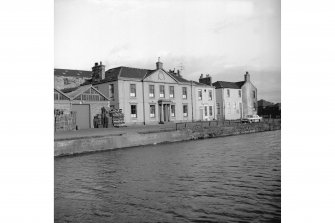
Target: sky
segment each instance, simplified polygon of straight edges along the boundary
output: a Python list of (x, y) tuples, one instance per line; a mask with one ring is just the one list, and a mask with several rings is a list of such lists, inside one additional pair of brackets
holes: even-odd
[(276, 103), (281, 101), (281, 55), (280, 0), (135, 0), (54, 0), (54, 36), (55, 68), (90, 70), (95, 62), (101, 62), (106, 65), (106, 70), (119, 66), (125, 66), (148, 69), (155, 69), (155, 64), (159, 56), (165, 70), (183, 68), (182, 73), (184, 78), (197, 81), (201, 74), (211, 74), (213, 81), (229, 81), (234, 82), (243, 80), (246, 70), (250, 73), (252, 83), (258, 88), (258, 99), (264, 99)]

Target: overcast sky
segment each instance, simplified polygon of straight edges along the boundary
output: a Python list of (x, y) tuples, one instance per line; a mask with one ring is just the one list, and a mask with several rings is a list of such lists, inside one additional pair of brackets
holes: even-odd
[(158, 57), (160, 57), (165, 70), (177, 68), (182, 64), (184, 68), (182, 74), (184, 78), (197, 81), (201, 73), (212, 75), (214, 81), (242, 81), (245, 71), (249, 71), (252, 81), (258, 90), (258, 99), (263, 99), (275, 102), (280, 102), (281, 71), (280, 66), (280, 0), (139, 0), (135, 1), (125, 0), (55, 0), (55, 68), (91, 70), (95, 62), (102, 61), (108, 69), (118, 66), (126, 66), (150, 69), (154, 69)]

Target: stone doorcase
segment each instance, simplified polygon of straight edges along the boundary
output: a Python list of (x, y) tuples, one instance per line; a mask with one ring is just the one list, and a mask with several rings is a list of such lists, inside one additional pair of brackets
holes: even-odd
[(160, 124), (164, 124), (166, 122), (170, 122), (171, 105), (172, 102), (169, 100), (159, 100), (158, 102), (159, 114)]

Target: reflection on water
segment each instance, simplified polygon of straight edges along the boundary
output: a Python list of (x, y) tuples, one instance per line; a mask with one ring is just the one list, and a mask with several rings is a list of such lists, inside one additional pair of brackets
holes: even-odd
[(280, 131), (272, 131), (245, 135), (151, 146), (147, 146), (55, 159), (55, 222), (280, 222), (281, 205), (280, 180)]

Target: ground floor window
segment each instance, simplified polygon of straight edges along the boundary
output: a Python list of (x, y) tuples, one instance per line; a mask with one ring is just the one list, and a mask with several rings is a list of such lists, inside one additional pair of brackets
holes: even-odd
[(207, 106), (205, 106), (205, 116), (208, 116)]
[(211, 106), (209, 106), (209, 116), (213, 116), (213, 107)]
[(231, 112), (230, 102), (228, 102), (227, 105), (227, 113), (230, 114)]
[(217, 113), (219, 116), (220, 112), (220, 105), (221, 104), (217, 103)]
[(171, 105), (171, 117), (175, 117), (175, 105)]
[(155, 105), (150, 105), (150, 118), (154, 118), (155, 116)]
[(186, 117), (188, 116), (188, 106), (187, 105), (183, 105), (183, 116)]
[(137, 116), (137, 106), (135, 105), (131, 105), (131, 116), (132, 118), (136, 118)]

